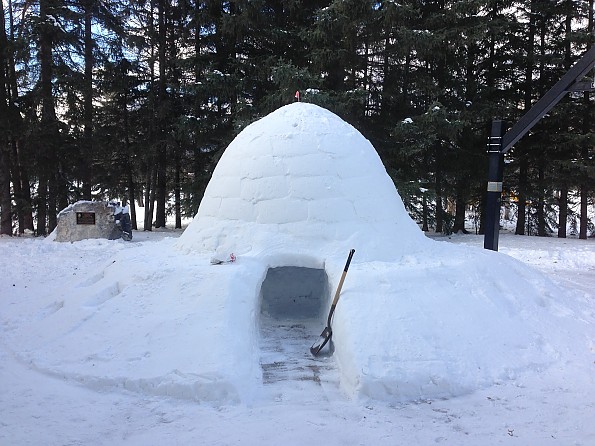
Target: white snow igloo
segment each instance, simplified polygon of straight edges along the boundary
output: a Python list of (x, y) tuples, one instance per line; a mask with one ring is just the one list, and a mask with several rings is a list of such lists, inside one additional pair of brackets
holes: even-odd
[[(521, 370), (531, 370), (553, 361), (560, 349), (550, 348), (544, 322), (556, 319), (548, 308), (550, 297), (543, 294), (543, 279), (518, 262), (489, 251), (435, 242), (427, 238), (408, 215), (394, 185), (372, 145), (357, 130), (329, 111), (308, 103), (294, 103), (281, 108), (245, 128), (225, 150), (206, 189), (196, 217), (178, 240), (176, 247), (192, 256), (199, 288), (193, 292), (207, 318), (203, 340), (219, 343), (214, 351), (227, 353), (210, 358), (224, 383), (229, 369), (238, 373), (229, 379), (237, 389), (250, 388), (246, 383), (266, 379), (262, 366), (258, 327), (285, 325), (285, 319), (309, 319), (317, 328), (309, 329), (301, 351), (306, 352), (324, 325), (331, 297), (337, 288), (349, 249), (356, 249), (333, 321), (334, 358), (341, 372), (341, 386), (348, 394), (383, 399), (400, 400), (449, 397), (497, 383)], [(225, 259), (232, 253), (238, 258), (234, 265), (209, 266), (210, 257)], [(493, 276), (494, 265), (503, 273)]]
[(412, 246), (425, 240), (423, 234), (408, 215), (394, 185), (373, 146), (356, 129), (328, 110), (312, 104), (297, 102), (283, 107), (245, 128), (227, 148), (217, 165), (207, 187), (196, 216), (179, 240), (178, 247), (190, 252), (201, 252), (220, 257), (233, 253), (240, 258), (244, 256), (267, 258), (271, 266), (284, 266), (291, 263), (297, 266), (321, 267), (329, 257), (346, 257), (350, 248), (356, 248), (358, 260), (390, 260), (398, 258)]
[(178, 241), (178, 247), (187, 252), (199, 253), (225, 260), (233, 253), (241, 264), (250, 259), (257, 261), (250, 272), (259, 277), (256, 292), (255, 312), (269, 315), (276, 319), (320, 319), (328, 308), (349, 250), (356, 249), (355, 263), (371, 261), (391, 261), (411, 251), (412, 246), (428, 241), (408, 215), (394, 185), (373, 146), (356, 129), (328, 110), (312, 104), (297, 102), (283, 107), (248, 126), (230, 144), (218, 162), (195, 217)]

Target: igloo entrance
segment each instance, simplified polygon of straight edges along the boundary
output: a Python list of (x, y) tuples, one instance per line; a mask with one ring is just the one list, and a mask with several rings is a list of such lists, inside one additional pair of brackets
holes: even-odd
[(318, 382), (324, 379), (324, 372), (333, 366), (329, 363), (322, 365), (310, 363), (311, 359), (309, 348), (317, 339), (324, 326), (325, 313), (329, 304), (329, 286), (327, 274), (324, 269), (288, 266), (269, 268), (260, 289), (260, 347), (261, 353), (260, 362), (263, 374), (263, 382), (268, 385), (287, 380), (297, 381), (312, 380)]
[(269, 268), (261, 287), (260, 299), (261, 305), (261, 315), (276, 320), (319, 320), (328, 300), (328, 278), (324, 269), (288, 266), (283, 267)]

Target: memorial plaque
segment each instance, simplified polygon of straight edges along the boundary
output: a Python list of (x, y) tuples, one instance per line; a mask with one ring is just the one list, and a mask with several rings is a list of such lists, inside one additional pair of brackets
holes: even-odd
[(96, 224), (95, 217), (95, 213), (93, 212), (77, 212), (76, 215), (76, 224), (79, 225), (94, 225)]

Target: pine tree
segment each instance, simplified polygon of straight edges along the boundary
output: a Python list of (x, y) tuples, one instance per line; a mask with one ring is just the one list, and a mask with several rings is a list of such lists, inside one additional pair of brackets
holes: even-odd
[[(595, 113), (592, 98), (589, 92), (585, 92), (583, 96), (583, 111), (581, 131), (583, 138), (581, 146), (580, 158), (582, 161), (583, 166), (580, 177), (581, 181), (579, 185), (581, 194), (580, 199), (580, 229), (579, 238), (586, 239), (589, 224), (588, 213), (588, 206), (589, 196), (595, 188), (595, 168), (592, 155), (595, 129), (593, 123), (595, 119)], [(587, 48), (591, 47), (593, 43), (595, 30), (594, 19), (594, 4), (593, 0), (588, 0), (585, 9), (587, 21), (586, 40)]]
[(5, 71), (7, 65), (8, 42), (5, 30), (4, 7), (0, 2), (0, 24), (2, 24), (0, 31), (0, 234), (12, 235), (12, 209), (10, 183), (10, 174), (11, 170), (10, 161), (10, 150), (8, 133), (10, 124), (9, 121), (9, 112), (7, 92), (7, 81)]

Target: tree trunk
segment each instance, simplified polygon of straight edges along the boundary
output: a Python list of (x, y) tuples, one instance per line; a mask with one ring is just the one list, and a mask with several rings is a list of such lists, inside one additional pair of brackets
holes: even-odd
[(37, 196), (35, 201), (37, 209), (37, 229), (36, 233), (39, 237), (47, 234), (47, 197), (48, 193), (47, 188), (47, 183), (48, 181), (43, 169), (44, 168), (40, 169), (38, 191)]
[(84, 5), (84, 60), (85, 64), (84, 73), (84, 85), (83, 89), (84, 101), (84, 118), (83, 116), (84, 127), (83, 146), (81, 149), (81, 169), (80, 173), (82, 182), (82, 195), (84, 200), (91, 200), (92, 186), (90, 167), (90, 159), (93, 153), (93, 67), (94, 63), (93, 52), (92, 23), (92, 12), (93, 0), (85, 0)]
[[(155, 212), (156, 189), (157, 188), (153, 187), (152, 186), (149, 196), (149, 205), (148, 203), (149, 211), (149, 216), (153, 216)], [(152, 169), (151, 176), (151, 184), (155, 185), (157, 181), (158, 169), (156, 165), (154, 165)], [(150, 222), (151, 224), (152, 226), (152, 222)]]
[(137, 223), (136, 215), (135, 192), (136, 194), (135, 188), (135, 184), (133, 178), (132, 169), (129, 161), (127, 167), (128, 193), (130, 209), (131, 225), (133, 230), (138, 230)]
[[(584, 177), (580, 185), (580, 218), (579, 239), (587, 239), (587, 230), (589, 218), (588, 217), (588, 199), (590, 191), (589, 184), (589, 179)], [(589, 93), (585, 91), (584, 98), (585, 110), (583, 120), (583, 134), (587, 134), (589, 132), (591, 123), (589, 117), (589, 107), (591, 107), (589, 97)], [(581, 151), (581, 157), (585, 165), (588, 165), (589, 161), (589, 148), (584, 142)]]
[(466, 196), (465, 192), (466, 186), (463, 181), (459, 181), (457, 185), (457, 191), (455, 207), (455, 215), (453, 229), (453, 233), (461, 232), (465, 234), (469, 234), (465, 227), (466, 200)]
[(589, 189), (585, 183), (581, 186), (580, 193), (580, 220), (579, 239), (587, 239), (588, 213), (588, 195)]
[[(580, 186), (581, 199), (580, 214), (580, 222), (579, 239), (587, 239), (588, 211), (588, 198), (590, 190), (588, 178), (585, 178)], [(584, 113), (582, 125), (582, 133), (587, 134), (592, 130), (592, 122), (589, 116), (593, 106), (590, 100), (590, 93), (585, 91), (583, 95), (584, 109)], [(590, 0), (589, 5), (588, 31), (591, 36), (594, 31), (594, 21), (593, 0)], [(582, 158), (585, 165), (588, 165), (590, 156), (589, 155), (589, 147), (584, 143), (581, 152)], [(590, 44), (586, 47), (590, 49), (591, 45)]]
[(444, 212), (443, 206), (442, 185), (442, 169), (441, 164), (442, 162), (440, 153), (441, 149), (439, 141), (436, 141), (434, 146), (435, 148), (435, 157), (436, 161), (435, 174), (435, 184), (436, 206), (436, 226), (435, 233), (442, 233), (444, 229), (444, 218), (443, 220)]
[(525, 235), (526, 211), (527, 202), (526, 197), (527, 182), (528, 168), (528, 161), (525, 155), (521, 155), (519, 169), (518, 191), (517, 198), (517, 220), (515, 234), (520, 235)]
[[(33, 215), (33, 205), (29, 173), (26, 163), (27, 158), (26, 148), (23, 136), (19, 135), (18, 137), (13, 135), (13, 139), (11, 142), (13, 154), (13, 185), (15, 188), (15, 196), (16, 206), (19, 224), (19, 233), (21, 234), (28, 230), (32, 232), (35, 231)], [(18, 115), (19, 123), (16, 127), (20, 129), (21, 119)], [(15, 184), (18, 182), (18, 186)]]
[(137, 189), (139, 189), (137, 192), (137, 196), (136, 196), (138, 203), (139, 207), (145, 208), (144, 201), (144, 191), (142, 186), (142, 182), (141, 184), (137, 184)]
[(181, 171), (180, 152), (179, 148), (176, 148), (175, 161), (175, 229), (181, 229), (182, 225), (181, 220)]
[(479, 227), (478, 234), (483, 235), (485, 234), (486, 216), (486, 195), (487, 194), (483, 193), (484, 189), (483, 187), (481, 190), (481, 195), (479, 206)]
[(10, 159), (8, 151), (6, 147), (8, 143), (6, 138), (2, 136), (0, 131), (0, 234), (8, 235), (12, 235), (12, 208), (10, 182)]
[[(558, 206), (558, 230), (557, 232), (558, 238), (566, 238), (567, 232), (568, 206), (568, 187), (564, 175), (561, 175), (562, 184), (558, 192), (559, 193)], [(564, 49), (564, 66), (567, 71), (572, 67), (572, 47), (571, 43), (572, 23), (574, 7), (573, 0), (567, 0), (567, 11), (565, 23), (565, 29), (566, 39)], [(566, 131), (570, 133), (570, 129), (567, 126)]]
[(144, 218), (143, 231), (152, 231), (153, 206), (151, 202), (152, 191), (153, 189), (152, 178), (152, 174), (154, 163), (150, 162), (147, 165), (145, 181)]
[(55, 175), (51, 175), (48, 184), (47, 204), (48, 212), (47, 217), (48, 227), (48, 235), (56, 228), (57, 224), (57, 218), (59, 195), (60, 195), (59, 190), (58, 179)]
[[(527, 53), (525, 69), (524, 102), (524, 108), (526, 112), (531, 108), (532, 104), (533, 80), (534, 62), (536, 22), (535, 4), (537, 0), (531, 0), (529, 23), (527, 42)], [(528, 186), (528, 178), (529, 162), (526, 154), (521, 154), (520, 159), (518, 186), (518, 216), (515, 234), (520, 235), (525, 235), (526, 211), (526, 194)]]
[[(409, 94), (410, 88), (409, 84), (411, 79), (410, 71), (411, 72), (412, 57), (410, 48), (408, 47), (407, 52), (405, 59), (405, 63), (403, 75), (402, 96), (402, 102), (409, 110), (411, 107), (409, 101)], [(406, 109), (407, 113), (410, 111)]]
[(158, 153), (156, 171), (157, 175), (156, 177), (155, 190), (156, 194), (155, 199), (156, 203), (155, 226), (157, 228), (166, 227), (166, 212), (167, 190), (167, 180), (166, 176), (167, 168), (166, 170), (167, 158), (165, 147), (161, 146), (158, 149)]
[(559, 201), (559, 211), (558, 234), (558, 238), (566, 238), (567, 229), (568, 207), (568, 189), (565, 185), (560, 188), (559, 193), (560, 194)]
[(538, 194), (536, 214), (537, 220), (537, 235), (542, 237), (547, 236), (546, 228), (545, 213), (545, 177), (544, 168), (541, 162), (538, 169), (538, 173), (537, 196)]
[[(543, 237), (547, 236), (546, 211), (546, 196), (545, 171), (548, 161), (546, 156), (540, 156), (537, 165), (538, 177), (536, 190), (537, 200), (536, 210), (537, 230), (537, 235)], [(539, 95), (542, 96), (546, 93), (547, 89), (545, 82), (545, 77), (546, 69), (545, 65), (546, 43), (547, 29), (546, 20), (542, 18), (540, 29), (540, 51), (539, 74)]]
[(16, 147), (16, 141), (12, 138), (9, 143), (12, 151), (12, 157), (13, 161), (12, 166), (12, 181), (14, 193), (15, 208), (19, 234), (24, 233), (25, 216), (24, 211), (24, 202), (23, 198), (24, 196), (22, 188), (22, 181), (21, 179)]
[[(126, 169), (130, 210), (131, 226), (133, 230), (138, 230), (138, 227), (136, 215), (136, 201), (135, 203), (136, 189), (134, 179), (133, 165), (131, 161), (131, 154), (130, 131), (129, 121), (128, 102), (128, 98), (126, 93), (124, 93), (122, 101), (122, 107), (124, 126), (125, 149), (126, 155)], [(123, 74), (126, 76), (126, 70)]]
[(5, 68), (7, 65), (6, 57), (8, 44), (5, 29), (4, 11), (2, 6), (0, 9), (0, 23), (1, 27), (0, 32), (0, 234), (12, 235), (12, 205), (10, 183), (10, 147), (8, 134), (10, 126), (9, 125), (8, 100), (6, 92), (7, 80), (5, 74)]
[[(154, 129), (156, 124), (156, 101), (154, 92), (155, 78), (155, 45), (151, 40), (149, 64), (150, 80), (149, 105), (152, 123), (149, 127), (148, 136), (149, 152), (146, 157), (147, 163), (145, 174), (144, 220), (143, 227), (143, 231), (152, 231), (153, 223), (153, 211), (154, 205), (151, 198), (154, 197), (154, 191), (155, 183), (152, 175), (155, 165), (154, 146), (153, 142), (155, 137)], [(150, 0), (149, 29), (149, 36), (155, 36), (154, 16), (153, 12), (155, 11), (154, 0)]]
[(428, 218), (428, 211), (427, 198), (425, 192), (422, 197), (422, 231), (427, 232), (429, 231)]
[(157, 149), (157, 177), (155, 185), (156, 195), (156, 211), (155, 226), (158, 228), (165, 227), (166, 221), (167, 179), (167, 147), (166, 143), (167, 139), (166, 133), (167, 107), (165, 103), (167, 99), (166, 82), (166, 72), (167, 60), (166, 56), (167, 38), (167, 33), (166, 0), (158, 0), (158, 46), (159, 68), (158, 95), (158, 119), (157, 117), (159, 136), (159, 141)]
[(57, 120), (52, 89), (52, 79), (53, 63), (52, 59), (53, 33), (52, 27), (49, 23), (48, 14), (50, 14), (50, 0), (40, 0), (40, 34), (39, 41), (40, 85), (41, 118), (40, 127), (40, 136), (38, 145), (39, 173), (39, 181), (37, 202), (38, 210), (37, 214), (38, 220), (37, 235), (46, 235), (48, 227), (48, 212), (50, 217), (50, 230), (55, 221), (55, 209), (56, 205), (55, 158), (57, 131)]
[[(26, 157), (24, 151), (25, 144), (21, 129), (22, 121), (21, 115), (17, 113), (10, 113), (11, 120), (10, 122), (12, 133), (9, 137), (12, 153), (12, 174), (14, 193), (18, 223), (18, 232), (21, 234), (27, 230), (34, 231), (33, 210), (29, 176), (25, 161)], [(7, 68), (7, 92), (9, 96), (9, 107), (18, 102), (18, 88), (13, 47), (6, 48)], [(15, 42), (12, 0), (8, 0), (10, 39), (11, 42)]]

